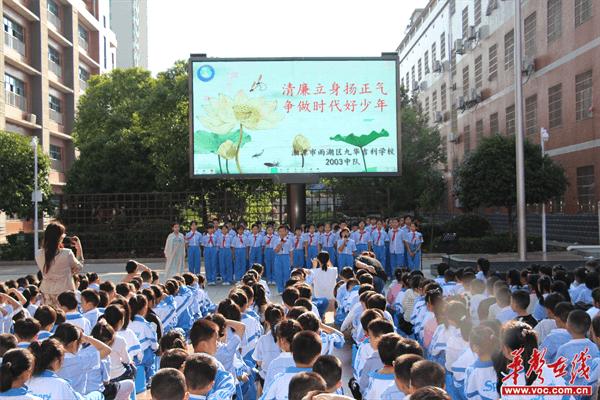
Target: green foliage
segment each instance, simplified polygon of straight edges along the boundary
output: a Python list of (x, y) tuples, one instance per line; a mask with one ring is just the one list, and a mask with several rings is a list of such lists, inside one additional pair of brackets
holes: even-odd
[(451, 220), (442, 225), (442, 230), (446, 233), (456, 233), (459, 238), (470, 237), (480, 237), (492, 233), (492, 227), (488, 220), (481, 216), (473, 214), (463, 214), (455, 217)]
[[(32, 193), (34, 189), (34, 153), (30, 143), (30, 138), (14, 133), (0, 131), (0, 210), (8, 214), (16, 214), (21, 217), (33, 216)], [(43, 196), (44, 202), (40, 204), (41, 209), (49, 209), (48, 199), (51, 195), (51, 188), (48, 178), (50, 163), (48, 156), (43, 153), (41, 147), (38, 147), (38, 184)]]
[(357, 147), (362, 148), (368, 145), (374, 141), (380, 138), (389, 136), (389, 134), (384, 128), (380, 132), (372, 131), (366, 135), (362, 135), (358, 136), (353, 133), (343, 136), (339, 134), (329, 138), (334, 141), (340, 141)]
[[(0, 260), (7, 261), (33, 260), (34, 238), (32, 233), (17, 233), (19, 234), (8, 235), (6, 238), (8, 243), (0, 244)], [(41, 235), (40, 242), (42, 239), (43, 235)]]
[[(507, 233), (476, 237), (470, 237), (460, 238), (454, 241), (443, 242), (441, 237), (434, 238), (430, 251), (438, 253), (459, 254), (492, 254), (510, 252), (517, 252), (517, 238), (511, 236)], [(541, 238), (537, 237), (527, 237), (527, 245), (528, 251), (541, 251)]]

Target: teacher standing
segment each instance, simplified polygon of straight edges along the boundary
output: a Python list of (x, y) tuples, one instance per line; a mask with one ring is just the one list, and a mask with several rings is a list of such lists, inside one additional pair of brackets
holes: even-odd
[(180, 231), (180, 226), (177, 222), (172, 225), (172, 232), (168, 235), (165, 246), (164, 253), (166, 260), (166, 267), (165, 269), (166, 277), (169, 278), (175, 275), (183, 272), (185, 261), (185, 237)]
[(36, 263), (42, 274), (42, 281), (39, 288), (42, 295), (43, 303), (50, 306), (59, 307), (58, 295), (64, 291), (76, 291), (73, 275), (79, 273), (83, 268), (83, 251), (79, 239), (75, 236), (70, 239), (75, 253), (70, 249), (64, 247), (63, 242), (66, 236), (65, 228), (61, 223), (53, 222), (48, 225), (45, 230), (42, 248), (36, 251)]

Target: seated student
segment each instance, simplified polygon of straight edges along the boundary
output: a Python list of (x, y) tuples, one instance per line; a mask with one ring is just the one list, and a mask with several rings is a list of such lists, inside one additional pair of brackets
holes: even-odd
[(417, 390), (410, 395), (410, 400), (452, 400), (449, 394), (441, 388), (432, 386), (427, 386)]
[(405, 354), (397, 357), (394, 361), (394, 384), (387, 387), (381, 395), (381, 400), (403, 400), (410, 392), (410, 385), (411, 379), (410, 375), (412, 366), (417, 362), (423, 360), (421, 356), (414, 354)]
[(300, 372), (311, 372), (313, 366), (321, 351), (321, 339), (316, 333), (308, 331), (301, 331), (294, 336), (291, 347), (293, 357), (295, 366), (287, 368), (284, 372), (277, 375), (274, 379), (266, 388), (261, 400), (284, 400), (288, 399), (289, 384), (293, 376)]
[(95, 291), (91, 289), (85, 289), (81, 294), (81, 309), (83, 313), (84, 318), (89, 320), (91, 328), (95, 326), (101, 314), (100, 310), (98, 308), (100, 301), (100, 295)]
[(568, 291), (571, 299), (576, 299), (580, 293), (585, 287), (585, 278), (587, 274), (587, 269), (584, 267), (578, 267), (574, 270), (573, 275), (574, 279), (569, 288)]
[(331, 355), (320, 355), (315, 362), (313, 366), (313, 371), (321, 376), (324, 380), (326, 384), (326, 391), (329, 393), (333, 393), (343, 395), (342, 380), (342, 363), (338, 357)]
[(499, 395), (496, 389), (498, 379), (493, 365), (492, 356), (496, 352), (499, 347), (498, 341), (491, 328), (484, 326), (478, 326), (473, 329), (469, 337), (470, 348), (477, 357), (476, 361), (466, 369), (464, 381), (464, 397), (469, 400), (498, 399)]
[(299, 292), (299, 298), (307, 299), (311, 305), (310, 311), (314, 313), (317, 317), (321, 318), (327, 310), (328, 303), (328, 299), (315, 299), (313, 296), (313, 289), (308, 283), (302, 282), (295, 285)]
[(30, 352), (24, 349), (12, 349), (5, 353), (0, 366), (0, 398), (7, 399), (30, 400), (42, 400), (30, 392), (26, 383), (30, 378), (34, 368), (34, 357)]
[(544, 340), (551, 330), (557, 328), (555, 319), (554, 318), (553, 310), (558, 303), (566, 301), (565, 297), (559, 293), (551, 293), (544, 297), (541, 301), (542, 305), (540, 307), (544, 308), (545, 310), (546, 317), (538, 322), (538, 324), (533, 328), (536, 332), (540, 343)]
[(168, 294), (172, 296), (177, 308), (176, 309), (176, 327), (180, 328), (187, 334), (189, 331), (193, 322), (193, 318), (191, 310), (191, 306), (193, 301), (193, 295), (191, 291), (184, 283), (183, 278), (176, 276), (172, 279), (169, 279), (165, 284), (165, 289)]
[(32, 342), (30, 349), (35, 358), (34, 368), (32, 377), (28, 382), (28, 386), (33, 394), (45, 399), (80, 400), (84, 398), (87, 400), (100, 400), (105, 397), (99, 392), (91, 392), (83, 396), (75, 391), (68, 380), (59, 377), (57, 373), (62, 367), (65, 351), (61, 343), (53, 337), (43, 342)]
[(171, 348), (163, 352), (160, 359), (159, 369), (168, 368), (175, 368), (181, 371), (186, 360), (189, 355), (185, 349), (179, 348)]
[(6, 333), (2, 333), (1, 335), (0, 333), (0, 363), (2, 360), (2, 358), (4, 354), (8, 351), (12, 349), (17, 348), (17, 340), (14, 335)]
[[(341, 299), (341, 303), (338, 299), (337, 301), (337, 306), (335, 318), (335, 322), (337, 326), (342, 326), (344, 321), (346, 321), (351, 308), (358, 302), (359, 288), (360, 290), (359, 282), (356, 278), (352, 277), (347, 280), (345, 284), (338, 288), (338, 297), (340, 297), (340, 290), (345, 292)], [(345, 268), (341, 271), (344, 272)]]
[(40, 323), (40, 330), (37, 335), (37, 340), (43, 341), (51, 336), (53, 331), (57, 316), (57, 313), (55, 309), (49, 306), (45, 305), (41, 305), (36, 311), (34, 315), (34, 319)]
[(570, 334), (566, 328), (567, 320), (570, 312), (574, 310), (573, 304), (568, 302), (560, 302), (555, 307), (552, 314), (557, 327), (551, 331), (541, 343), (539, 347), (540, 351), (546, 350), (545, 360), (550, 363), (555, 361), (558, 348), (572, 339)]
[(148, 310), (148, 301), (144, 295), (139, 294), (132, 296), (129, 300), (129, 304), (131, 315), (131, 320), (129, 327), (135, 334), (140, 343), (141, 351), (143, 355), (141, 365), (144, 370), (144, 375), (141, 379), (150, 380), (155, 373), (156, 355), (155, 353), (158, 349), (158, 344), (156, 331), (150, 322), (144, 318)]
[(192, 400), (206, 399), (215, 383), (218, 367), (213, 358), (203, 354), (195, 354), (188, 356), (183, 367), (183, 372), (189, 394), (189, 399)]
[(310, 312), (300, 315), (297, 319), (303, 329), (312, 331), (320, 335), (322, 342), (322, 354), (332, 354), (334, 348), (340, 349), (343, 348), (345, 342), (343, 334), (334, 328), (322, 323), (320, 319)]
[[(399, 354), (397, 352), (397, 345), (401, 339), (400, 335), (393, 333), (388, 333), (381, 337), (378, 344), (377, 349), (381, 363), (383, 364), (382, 368), (372, 371), (368, 373), (368, 384), (363, 393), (366, 400), (379, 400), (384, 391), (390, 386), (394, 385), (394, 371), (393, 362)], [(363, 370), (363, 375), (368, 371)]]
[(470, 311), (470, 315), (473, 322), (477, 324), (479, 321), (478, 308), (482, 301), (488, 297), (484, 294), (485, 288), (485, 283), (478, 279), (476, 279), (471, 282), (471, 288), (470, 290), (471, 296), (469, 304)]
[(259, 275), (259, 277), (258, 281), (265, 289), (266, 296), (267, 300), (270, 298), (271, 294), (268, 284), (265, 279), (263, 279), (264, 270), (264, 266), (261, 264), (256, 263), (252, 265), (251, 269), (256, 271)]
[(369, 339), (369, 344), (373, 351), (370, 356), (366, 359), (358, 377), (358, 383), (361, 393), (365, 394), (368, 389), (370, 376), (374, 372), (384, 367), (383, 361), (381, 359), (378, 348), (381, 338), (386, 335), (395, 332), (392, 323), (384, 319), (375, 319), (368, 324), (367, 332)]
[(437, 387), (445, 390), (445, 370), (441, 365), (429, 360), (421, 360), (416, 362), (411, 366), (410, 375), (410, 392), (409, 392), (411, 399), (413, 393), (418, 390), (425, 387)]
[(127, 283), (131, 282), (133, 278), (139, 277), (142, 271), (152, 271), (147, 266), (134, 260), (129, 260), (126, 264), (125, 269), (127, 274), (122, 280), (123, 283)]
[[(248, 310), (252, 303), (249, 303), (249, 299), (244, 290), (240, 290), (239, 289), (231, 292), (229, 296), (238, 306), (240, 308), (241, 316), (241, 322), (245, 325), (245, 329), (240, 346), (241, 355), (245, 363), (251, 367), (255, 366), (252, 356), (258, 340), (263, 332), (263, 328), (259, 319), (256, 318), (254, 313)], [(245, 286), (246, 290), (253, 293), (251, 287)]]
[(273, 359), (267, 371), (263, 388), (265, 388), (270, 385), (273, 381), (276, 375), (283, 373), (286, 369), (295, 365), (291, 351), (291, 345), (294, 337), (298, 332), (302, 331), (302, 326), (295, 320), (289, 319), (285, 319), (276, 325), (275, 332), (277, 344), (281, 350), (280, 355)]
[(152, 284), (152, 275), (151, 271), (147, 270), (145, 270), (140, 273), (140, 277), (142, 281), (141, 287), (141, 290), (150, 288)]
[(495, 294), (496, 302), (499, 308), (499, 312), (495, 316), (496, 319), (502, 323), (503, 323), (516, 318), (517, 314), (511, 307), (511, 293), (509, 288), (503, 286), (497, 290)]
[(322, 391), (326, 390), (326, 383), (320, 375), (314, 372), (300, 372), (292, 377), (289, 383), (287, 400), (304, 400), (308, 394), (315, 391)]
[(589, 314), (592, 319), (597, 315), (600, 310), (600, 288), (595, 288), (592, 292), (593, 306), (589, 308), (586, 312)]
[(589, 304), (593, 304), (592, 291), (596, 288), (600, 286), (600, 278), (598, 272), (593, 271), (586, 274), (585, 281), (585, 286), (578, 294), (576, 298), (571, 298), (573, 304), (580, 303)]
[(293, 307), (296, 301), (299, 297), (299, 292), (297, 288), (293, 287), (288, 287), (283, 290), (283, 291), (281, 295), (282, 301), (285, 308), (286, 312)]
[(358, 344), (353, 344), (353, 379), (358, 380), (365, 362), (375, 350), (370, 344), (370, 339), (368, 335), (368, 324), (375, 319), (384, 319), (382, 310), (374, 309), (362, 311), (360, 320), (361, 326), (365, 335)]
[(514, 319), (518, 321), (523, 322), (529, 324), (532, 328), (537, 325), (537, 321), (532, 315), (528, 313), (527, 309), (529, 305), (530, 301), (530, 297), (528, 292), (524, 290), (515, 290), (511, 295), (511, 308), (517, 315)]
[(189, 394), (185, 378), (182, 372), (176, 369), (170, 368), (166, 368), (158, 371), (154, 376), (151, 383), (151, 387), (150, 391), (152, 400), (186, 400), (189, 398)]
[(451, 269), (447, 269), (444, 274), (444, 283), (441, 285), (442, 287), (444, 297), (458, 295), (465, 291), (462, 285), (458, 285), (456, 281), (456, 272)]
[(190, 340), (195, 353), (203, 353), (211, 357), (214, 361), (218, 368), (214, 384), (212, 388), (209, 392), (209, 397), (213, 396), (216, 398), (231, 398), (236, 392), (234, 377), (227, 371), (219, 361), (214, 358), (217, 350), (218, 325), (213, 322), (205, 319), (195, 321), (190, 331)]
[(72, 291), (62, 292), (62, 293), (58, 295), (58, 302), (61, 308), (66, 314), (66, 321), (71, 324), (80, 327), (85, 335), (89, 335), (91, 331), (91, 325), (89, 320), (85, 318), (78, 310), (78, 303), (77, 298), (75, 292)]
[(282, 306), (278, 304), (269, 304), (264, 313), (266, 333), (261, 336), (257, 342), (256, 347), (252, 356), (256, 363), (259, 370), (259, 375), (263, 384), (272, 361), (280, 355), (281, 350), (277, 344), (277, 340), (275, 332), (275, 328), (284, 318), (284, 310)]
[(17, 347), (22, 348), (28, 348), (31, 342), (35, 340), (37, 335), (40, 330), (40, 326), (39, 322), (32, 318), (24, 318), (17, 320), (14, 324), (14, 333), (18, 342)]

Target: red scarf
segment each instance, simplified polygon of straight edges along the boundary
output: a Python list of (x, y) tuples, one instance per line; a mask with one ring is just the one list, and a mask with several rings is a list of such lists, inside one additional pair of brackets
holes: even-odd
[(238, 239), (239, 237), (240, 242), (243, 246), (244, 243), (243, 242), (243, 235), (238, 234)]
[(391, 241), (394, 242), (395, 240), (396, 235), (398, 231), (397, 229), (395, 230), (393, 230), (393, 235)]
[(309, 238), (310, 238), (309, 242), (309, 246), (313, 245), (312, 244), (312, 242), (314, 234), (309, 234)]
[(266, 244), (267, 246), (270, 245), (272, 238), (272, 234), (271, 236), (267, 235), (267, 239)]
[(209, 238), (208, 245), (209, 243), (212, 247), (213, 243), (213, 235), (211, 234), (210, 233)]
[(358, 231), (360, 232), (359, 243), (362, 241), (362, 238), (364, 234), (364, 231)]
[(330, 247), (329, 244), (329, 240), (331, 233), (325, 233), (326, 239), (326, 247)]
[(295, 248), (299, 247), (298, 246), (298, 245), (300, 238), (297, 237), (295, 241), (294, 249)]

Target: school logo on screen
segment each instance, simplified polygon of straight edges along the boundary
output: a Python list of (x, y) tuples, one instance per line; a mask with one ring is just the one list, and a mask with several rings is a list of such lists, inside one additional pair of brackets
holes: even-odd
[(214, 78), (215, 72), (214, 68), (210, 65), (201, 65), (197, 71), (197, 75), (198, 79), (204, 82), (208, 82)]

